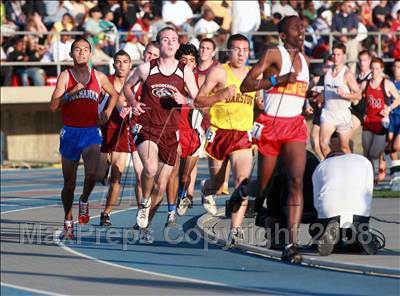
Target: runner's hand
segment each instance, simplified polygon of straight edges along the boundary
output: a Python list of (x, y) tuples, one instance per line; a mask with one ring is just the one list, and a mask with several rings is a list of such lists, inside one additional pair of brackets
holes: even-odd
[(124, 118), (123, 119), (132, 112), (132, 108), (130, 107), (123, 107), (119, 113), (120, 117)]
[(97, 123), (99, 126), (104, 125), (109, 119), (110, 115), (108, 111), (104, 111), (100, 113), (98, 118)]
[(182, 105), (186, 104), (187, 102), (186, 97), (182, 95), (179, 91), (176, 91), (172, 96), (173, 100), (174, 99), (177, 104)]
[(291, 72), (287, 74), (277, 77), (278, 85), (282, 85), (283, 86), (289, 83), (295, 83), (297, 80), (298, 73), (296, 72)]
[(139, 116), (144, 113), (145, 113), (144, 107), (147, 105), (143, 104), (145, 103), (137, 102), (136, 99), (132, 106), (132, 111), (135, 116)]
[(222, 96), (222, 100), (224, 100), (232, 97), (236, 95), (236, 85), (233, 84), (229, 86), (224, 89)]

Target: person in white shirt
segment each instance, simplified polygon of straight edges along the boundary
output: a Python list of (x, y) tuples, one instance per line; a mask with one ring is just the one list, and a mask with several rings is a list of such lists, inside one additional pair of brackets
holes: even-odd
[(162, 9), (162, 18), (164, 22), (170, 22), (174, 24), (175, 26), (180, 27), (189, 22), (193, 16), (193, 12), (191, 8), (187, 2), (183, 1), (172, 0), (170, 1), (164, 1)]
[(335, 244), (339, 242), (339, 228), (351, 228), (353, 223), (356, 229), (356, 239), (368, 254), (374, 254), (378, 251), (374, 241), (368, 230), (368, 226), (371, 209), (374, 179), (372, 166), (368, 159), (363, 156), (351, 153), (347, 154), (341, 151), (339, 152), (332, 152), (316, 168), (312, 176), (313, 187), (314, 205), (318, 215), (318, 220), (325, 230), (322, 236), (318, 241), (318, 250), (321, 255), (329, 255), (333, 251)]
[(349, 143), (353, 126), (350, 109), (351, 103), (361, 100), (362, 93), (354, 75), (345, 65), (346, 46), (341, 42), (333, 46), (333, 59), (334, 65), (326, 74), (324, 78), (324, 94), (319, 96), (318, 99), (323, 99), (324, 103), (321, 114), (320, 137), (320, 143), (322, 152), (324, 156), (328, 155), (331, 149), (329, 145), (332, 134), (336, 131), (339, 135), (340, 149), (346, 153), (350, 153), (350, 147)]
[[(48, 51), (49, 54), (51, 55), (52, 61), (72, 61), (72, 59), (70, 55), (70, 51), (72, 43), (72, 40), (70, 35), (60, 35), (60, 40), (56, 40), (52, 42)], [(62, 32), (69, 32), (66, 30), (62, 30)]]
[(195, 35), (205, 34), (206, 39), (207, 38), (213, 38), (214, 34), (215, 33), (219, 30), (220, 26), (214, 21), (215, 17), (214, 12), (210, 9), (205, 9), (203, 13), (203, 17), (196, 23), (194, 27), (194, 31)]

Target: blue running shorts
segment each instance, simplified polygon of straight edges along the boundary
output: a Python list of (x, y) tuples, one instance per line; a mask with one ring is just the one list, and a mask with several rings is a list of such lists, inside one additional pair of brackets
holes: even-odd
[(81, 155), (83, 150), (87, 147), (96, 144), (101, 145), (102, 141), (102, 136), (100, 128), (96, 127), (89, 127), (85, 128), (65, 126), (60, 130), (60, 146), (59, 150), (63, 158), (74, 161), (79, 161)]
[(388, 128), (388, 130), (390, 133), (397, 134), (397, 135), (400, 134), (400, 114), (398, 113), (390, 113), (389, 118), (390, 118), (390, 122)]

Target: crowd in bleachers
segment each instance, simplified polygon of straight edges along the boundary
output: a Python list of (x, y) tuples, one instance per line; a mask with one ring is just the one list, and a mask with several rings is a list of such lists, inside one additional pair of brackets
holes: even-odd
[[(197, 46), (202, 38), (214, 37), (219, 50), (219, 59), (224, 61), (227, 36), (231, 33), (246, 32), (269, 32), (277, 33), (277, 24), (282, 17), (289, 15), (300, 15), (306, 26), (305, 54), (314, 58), (323, 58), (329, 51), (329, 38), (326, 34), (332, 32), (339, 32), (344, 34), (334, 38), (348, 44), (348, 59), (356, 61), (359, 51), (366, 48), (383, 58), (400, 58), (400, 2), (396, 1), (282, 1), (267, 0), (251, 1), (202, 1), (198, 0), (178, 1), (156, 1), (97, 0), (84, 1), (80, 0), (59, 1), (39, 0), (32, 1), (16, 0), (6, 0), (1, 2), (1, 61), (20, 62), (49, 62), (70, 61), (69, 50), (72, 42), (76, 35), (68, 35), (67, 32), (82, 32), (88, 37), (94, 48), (92, 62), (107, 73), (113, 54), (121, 48), (128, 52), (133, 61), (139, 62), (143, 57), (143, 49), (159, 29), (167, 24), (176, 26), (180, 33), (180, 43), (190, 42)], [(1, 66), (1, 85), (44, 85), (49, 83), (48, 77), (57, 76), (56, 66)], [(252, 37), (252, 57), (257, 59), (266, 47), (278, 42), (278, 35), (257, 35)], [(377, 36), (366, 35), (365, 32), (384, 32), (380, 43)], [(18, 35), (17, 31), (29, 31), (30, 35)], [(49, 33), (62, 32), (61, 37)]]

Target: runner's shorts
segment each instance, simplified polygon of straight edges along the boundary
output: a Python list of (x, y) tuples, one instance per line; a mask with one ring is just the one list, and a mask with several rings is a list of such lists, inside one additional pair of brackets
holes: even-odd
[(84, 149), (94, 144), (100, 145), (102, 142), (102, 135), (101, 131), (99, 127), (85, 127), (87, 128), (65, 126), (60, 130), (60, 146), (59, 150), (63, 158), (74, 161), (79, 161), (81, 155)]
[(204, 138), (202, 134), (196, 129), (181, 129), (183, 130), (179, 130), (179, 142), (182, 151), (181, 158), (185, 158), (189, 156), (194, 157), (195, 157), (199, 156), (202, 150), (204, 142)]
[[(394, 134), (400, 134), (400, 114), (391, 112), (389, 116), (390, 122), (388, 128), (389, 132), (393, 133)], [(400, 108), (399, 106), (398, 108)]]
[(254, 142), (256, 143), (261, 154), (272, 156), (278, 156), (283, 144), (291, 142), (296, 142), (307, 143), (307, 127), (303, 116), (299, 115), (299, 116), (287, 118), (285, 117), (276, 117), (264, 114), (261, 114), (255, 122), (253, 127), (252, 134)]
[(118, 128), (102, 128), (103, 142), (101, 148), (101, 152), (106, 153), (117, 152), (121, 152), (130, 153), (136, 151), (136, 147), (134, 143), (134, 138), (130, 127), (125, 125), (122, 129)]
[(158, 145), (158, 157), (159, 161), (171, 166), (174, 166), (176, 161), (177, 155), (177, 150), (179, 142), (179, 131), (175, 128), (165, 128), (153, 126), (143, 126), (137, 123), (133, 126), (134, 142), (137, 148), (141, 143), (146, 141), (150, 141)]
[(350, 130), (353, 128), (353, 124), (350, 111), (348, 108), (343, 110), (334, 111), (323, 109), (322, 109), (320, 121), (321, 121), (321, 125), (324, 124), (328, 124), (333, 125), (338, 133), (342, 133)]
[(231, 154), (236, 151), (244, 149), (252, 149), (252, 141), (251, 132), (247, 131), (227, 130), (211, 127), (207, 129), (206, 136), (206, 151), (209, 156), (217, 160), (223, 161), (225, 159)]

